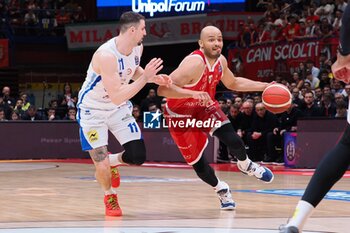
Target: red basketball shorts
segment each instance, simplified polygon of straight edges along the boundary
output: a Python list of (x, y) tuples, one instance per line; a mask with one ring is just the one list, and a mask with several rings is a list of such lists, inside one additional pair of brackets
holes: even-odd
[(220, 108), (217, 102), (209, 107), (181, 108), (171, 109), (167, 106), (166, 106), (164, 115), (169, 128), (170, 134), (177, 145), (181, 153), (188, 164), (191, 165), (195, 164), (201, 157), (208, 143), (207, 133), (212, 134), (218, 128), (225, 124), (230, 123), (227, 117)]

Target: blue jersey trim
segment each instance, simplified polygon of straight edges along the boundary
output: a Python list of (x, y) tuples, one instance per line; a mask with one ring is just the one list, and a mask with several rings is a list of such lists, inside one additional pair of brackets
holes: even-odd
[(89, 143), (88, 142), (85, 136), (81, 127), (80, 126), (79, 135), (80, 133), (80, 138), (82, 149), (82, 150), (86, 151), (91, 150), (93, 149)]
[(86, 94), (94, 88), (97, 84), (102, 79), (101, 76), (99, 76), (89, 85), (91, 86), (87, 88), (82, 95), (80, 100), (78, 104), (77, 103), (78, 109), (78, 119), (82, 118), (80, 116), (81, 112), (79, 106), (82, 102)]

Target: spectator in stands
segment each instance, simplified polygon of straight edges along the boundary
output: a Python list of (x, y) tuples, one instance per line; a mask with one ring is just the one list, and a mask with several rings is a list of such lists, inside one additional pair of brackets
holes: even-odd
[(333, 95), (330, 93), (326, 93), (328, 94), (324, 94), (322, 99), (321, 108), (323, 113), (322, 115), (326, 117), (330, 117), (331, 118), (335, 116), (336, 112), (336, 105), (334, 101), (333, 100)]
[(238, 96), (234, 98), (233, 104), (238, 104), (240, 107), (241, 109), (243, 102), (243, 101), (241, 97)]
[(338, 10), (342, 10), (340, 11), (344, 12), (347, 5), (348, 4), (347, 1), (342, 0), (337, 0), (336, 3), (337, 1), (337, 6), (336, 9)]
[(29, 109), (30, 104), (28, 100), (27, 94), (25, 92), (21, 92), (20, 94), (20, 98), (21, 98), (23, 102), (22, 109), (23, 111), (27, 111), (28, 107)]
[(337, 9), (336, 11), (335, 18), (332, 25), (333, 27), (334, 33), (335, 31), (337, 36), (338, 35), (340, 28), (342, 24), (342, 20), (340, 19), (342, 19), (343, 11), (341, 9)]
[(67, 115), (62, 119), (65, 120), (69, 120), (76, 121), (76, 115), (77, 111), (76, 113), (76, 108), (72, 107), (69, 107), (68, 110)]
[(318, 87), (319, 87), (320, 81), (316, 76), (315, 78), (310, 70), (307, 70), (306, 75), (305, 85), (307, 83), (311, 84), (310, 85), (310, 88), (313, 90)]
[(331, 80), (329, 76), (329, 72), (326, 70), (322, 70), (320, 73), (320, 82), (319, 86), (322, 88), (324, 88), (326, 86), (330, 86), (331, 84), (330, 80), (331, 82)]
[(34, 121), (39, 120), (43, 120), (42, 116), (37, 112), (37, 108), (33, 105), (30, 105), (27, 111), (23, 117), (22, 119), (25, 120)]
[[(307, 69), (304, 63), (302, 62), (300, 62), (298, 68), (298, 72), (300, 79), (304, 80), (306, 77), (306, 71)], [(301, 89), (301, 88), (302, 87), (298, 88)]]
[(23, 108), (23, 101), (20, 97), (18, 100), (17, 98), (16, 104), (14, 108), (14, 110), (20, 117), (21, 119), (25, 113), (25, 110)]
[(315, 97), (315, 101), (314, 99), (315, 104), (319, 107), (323, 107), (322, 106), (323, 92), (321, 88), (319, 87), (317, 87), (314, 91)]
[(247, 144), (249, 147), (249, 156), (252, 161), (262, 161), (267, 159), (267, 149), (271, 142), (267, 140), (269, 133), (272, 133), (273, 129), (277, 127), (277, 120), (276, 116), (268, 111), (267, 112), (263, 103), (257, 103), (255, 106), (256, 115), (254, 115), (251, 126), (247, 134)]
[(346, 97), (345, 98), (346, 103), (349, 103), (350, 89), (350, 84), (346, 84), (344, 91), (342, 94)]
[(21, 118), (19, 114), (15, 111), (12, 111), (11, 116), (11, 120), (15, 121), (16, 120), (21, 120)]
[(150, 103), (154, 103), (158, 106), (156, 107), (160, 106), (160, 103), (159, 98), (156, 93), (155, 89), (150, 89), (146, 98), (141, 101), (141, 112), (143, 112), (148, 111), (148, 107)]
[(307, 30), (305, 19), (300, 19), (298, 23), (299, 23), (299, 35), (296, 35), (295, 38), (300, 39), (302, 39), (308, 37), (307, 33), (306, 32), (306, 28)]
[(328, 63), (328, 58), (326, 53), (325, 52), (321, 52), (319, 58), (319, 67), (321, 74), (323, 70), (327, 70), (328, 66), (327, 61)]
[(134, 105), (133, 108), (132, 114), (136, 121), (138, 122), (142, 122), (142, 117), (141, 110), (139, 105)]
[(14, 98), (12, 97), (11, 96), (11, 91), (10, 87), (6, 86), (4, 86), (2, 91), (3, 97), (3, 101), (7, 103), (10, 108), (13, 108), (15, 106), (15, 102), (16, 102)]
[(59, 35), (64, 35), (64, 25), (65, 25), (71, 22), (71, 18), (70, 14), (66, 11), (64, 7), (61, 7), (61, 8), (56, 15), (56, 19), (57, 25), (56, 34)]
[(0, 93), (0, 109), (1, 109), (5, 112), (5, 116), (7, 120), (8, 119), (10, 118), (10, 114), (12, 110), (12, 107), (11, 109), (7, 102), (4, 101), (3, 95), (4, 94)]
[(332, 86), (331, 84), (332, 90), (332, 92), (333, 94), (338, 93), (343, 93), (344, 89), (344, 83), (341, 81), (337, 79), (333, 79)]
[(320, 30), (322, 34), (322, 38), (327, 38), (332, 36), (333, 34), (333, 28), (330, 22), (325, 18), (324, 17), (321, 21), (320, 28)]
[(43, 119), (46, 120), (51, 121), (56, 120), (54, 121), (59, 120), (61, 119), (60, 117), (56, 115), (56, 109), (51, 107), (52, 108), (48, 108), (46, 114), (48, 115)]
[(322, 114), (322, 109), (316, 106), (314, 102), (314, 95), (312, 91), (308, 90), (309, 91), (306, 91), (304, 98), (304, 102), (300, 108), (300, 109), (305, 117), (315, 117), (324, 116), (323, 112)]
[(298, 23), (297, 22), (297, 16), (294, 14), (288, 16), (288, 20), (289, 24), (285, 27), (283, 31), (283, 35), (286, 40), (290, 42), (294, 40), (296, 37), (300, 35), (300, 27)]
[(334, 94), (334, 99), (336, 105), (338, 102), (344, 101), (344, 97), (342, 93), (337, 92), (337, 93)]
[(219, 105), (221, 109), (225, 114), (226, 115), (228, 115), (229, 110), (229, 106), (227, 106), (227, 99), (223, 97), (220, 97), (218, 100)]
[(302, 85), (303, 87), (304, 82), (305, 81), (301, 78), (299, 73), (298, 72), (294, 72), (293, 75), (293, 80), (296, 84), (296, 87), (299, 89), (301, 89)]
[(159, 109), (156, 103), (151, 102), (150, 104), (149, 102), (148, 109), (149, 112), (153, 112), (153, 113), (158, 111)]
[(313, 77), (318, 78), (320, 71), (320, 69), (314, 66), (314, 62), (310, 59), (308, 61), (307, 59), (306, 66), (307, 70), (311, 71)]
[(292, 95), (292, 104), (293, 104), (297, 107), (301, 106), (302, 104), (302, 96), (299, 89), (296, 87), (297, 88), (293, 88), (291, 93)]
[(328, 93), (332, 94), (332, 92), (330, 86), (326, 85), (325, 87), (324, 85), (323, 91), (323, 95), (327, 94)]
[(251, 126), (254, 114), (253, 108), (254, 109), (253, 101), (250, 101), (246, 100), (242, 105), (241, 109), (242, 113), (242, 118), (241, 123), (237, 131), (238, 132), (240, 132), (239, 135), (243, 140), (247, 145), (247, 130), (252, 127)]
[(258, 32), (257, 39), (257, 44), (258, 44), (271, 41), (271, 28), (269, 23), (265, 23), (265, 24), (262, 23), (258, 25), (257, 34)]
[(343, 118), (347, 117), (347, 107), (348, 107), (346, 102), (343, 100), (342, 100), (336, 103), (336, 111), (335, 118)]
[(72, 12), (71, 18), (72, 22), (77, 23), (81, 23), (86, 21), (86, 17), (83, 11), (81, 6), (78, 6), (76, 10)]
[(23, 22), (26, 28), (26, 34), (31, 35), (35, 35), (37, 30), (38, 23), (39, 21), (37, 15), (35, 14), (33, 9), (31, 9), (25, 14), (24, 19), (24, 21)]
[(7, 118), (6, 118), (4, 109), (1, 109), (0, 107), (0, 121), (7, 121)]
[(58, 96), (59, 105), (68, 109), (68, 107), (76, 107), (76, 103), (74, 98), (73, 97), (73, 91), (71, 85), (71, 84), (66, 82), (64, 85), (63, 90), (63, 94)]
[(314, 14), (319, 16), (321, 21), (324, 18), (328, 20), (328, 22), (331, 22), (332, 20), (332, 16), (334, 9), (334, 5), (328, 3), (327, 0), (321, 0), (320, 2), (320, 6), (315, 10)]

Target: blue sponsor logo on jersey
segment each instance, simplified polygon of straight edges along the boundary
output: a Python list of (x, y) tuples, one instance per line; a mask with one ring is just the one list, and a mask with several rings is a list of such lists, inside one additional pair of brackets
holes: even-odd
[(156, 112), (144, 112), (143, 118), (144, 117), (143, 127), (146, 129), (159, 129), (161, 124), (161, 115), (162, 115), (158, 109)]
[[(275, 195), (288, 196), (294, 196), (301, 197), (304, 193), (305, 189), (265, 189), (263, 190), (233, 190), (236, 192), (241, 192), (254, 193)], [(325, 199), (331, 200), (346, 201), (350, 202), (350, 191), (338, 190), (331, 190), (326, 194)]]
[(138, 56), (135, 56), (135, 65), (138, 66), (140, 62), (140, 60)]

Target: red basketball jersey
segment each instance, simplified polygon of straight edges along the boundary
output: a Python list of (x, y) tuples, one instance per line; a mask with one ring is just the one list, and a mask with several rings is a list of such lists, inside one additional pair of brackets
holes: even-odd
[[(188, 56), (199, 56), (205, 64), (205, 68), (202, 75), (199, 80), (195, 83), (186, 85), (182, 88), (186, 89), (206, 92), (210, 95), (211, 99), (215, 101), (216, 87), (220, 80), (223, 74), (221, 62), (218, 58), (211, 68), (210, 65), (204, 55), (202, 51), (197, 50), (193, 52)], [(199, 105), (202, 103), (199, 100), (191, 98), (177, 99), (167, 98), (167, 104), (170, 109), (177, 109), (181, 111), (183, 107), (185, 109), (189, 108), (204, 107)]]

